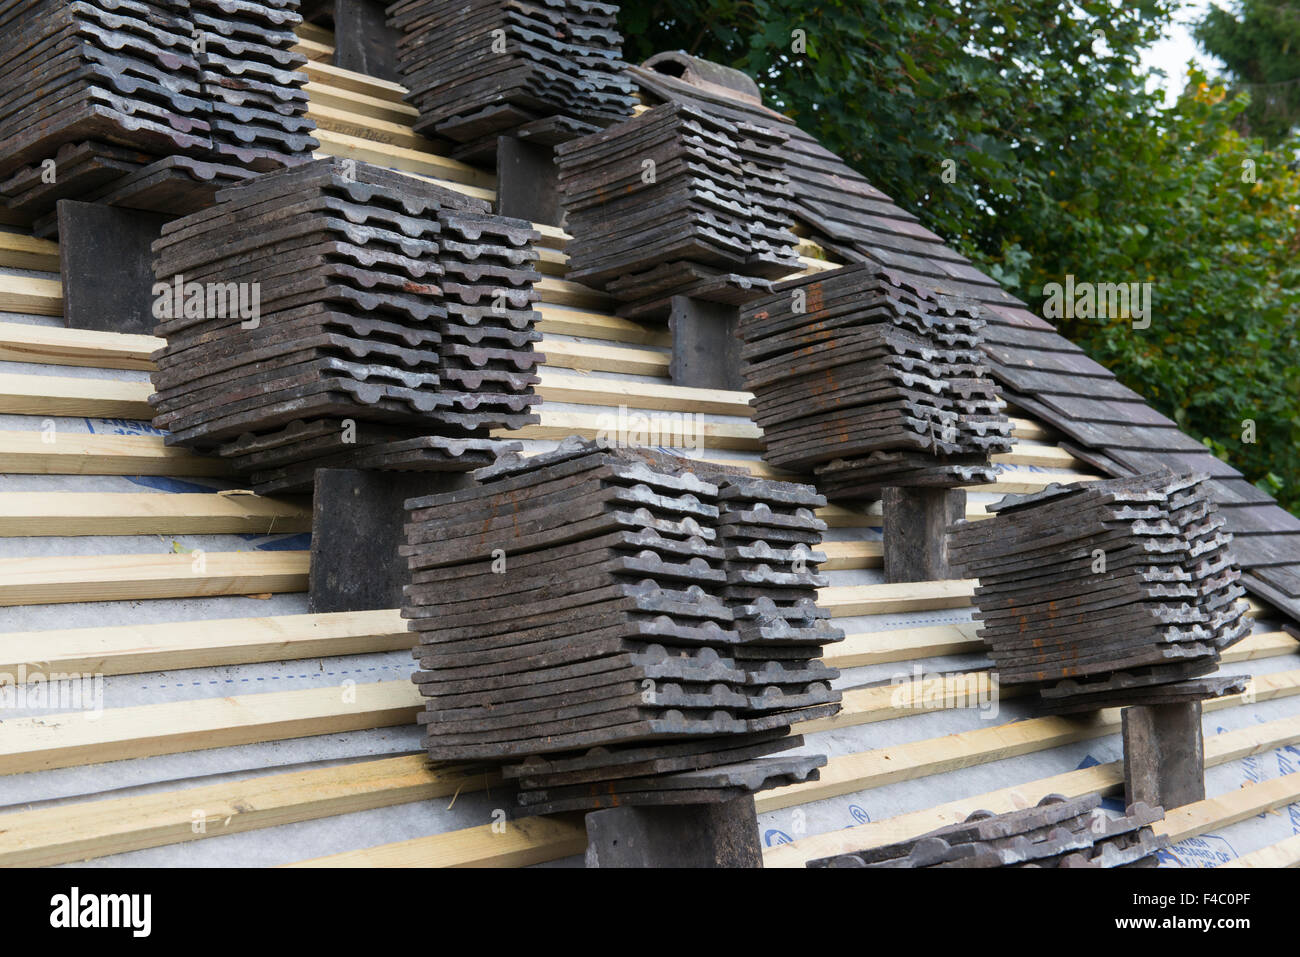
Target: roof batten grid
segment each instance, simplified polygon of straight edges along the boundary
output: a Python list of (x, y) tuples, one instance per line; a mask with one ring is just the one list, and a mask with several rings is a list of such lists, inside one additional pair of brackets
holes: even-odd
[[(622, 327), (626, 330), (624, 334), (633, 335), (637, 335), (644, 334), (637, 331), (637, 329), (628, 328)], [(1011, 471), (1002, 473), (1002, 479), (1006, 479), (1006, 477), (1013, 475), (1018, 476), (1022, 473), (1018, 471), (1013, 472), (1009, 472)], [(1047, 475), (1047, 473), (1034, 473), (1031, 472), (1026, 474), (1032, 476), (1041, 475)], [(1240, 647), (1230, 651), (1230, 655), (1234, 651), (1238, 651)], [(550, 307), (558, 313), (559, 309), (554, 309), (554, 307)], [(516, 862), (517, 861), (524, 858), (516, 858)], [(512, 831), (514, 827), (516, 826), (512, 826)], [(531, 851), (527, 853), (532, 853)], [(580, 840), (580, 837), (577, 838)], [(571, 845), (572, 847), (572, 840)], [(580, 833), (580, 831), (577, 832)], [(580, 844), (577, 845), (580, 846)], [(547, 307), (542, 307), (545, 308)], [(571, 853), (573, 852), (568, 852)], [(525, 856), (526, 858), (526, 853)]]

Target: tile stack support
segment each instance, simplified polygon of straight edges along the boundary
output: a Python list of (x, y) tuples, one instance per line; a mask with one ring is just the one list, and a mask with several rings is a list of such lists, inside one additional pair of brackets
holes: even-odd
[(1202, 705), (1200, 699), (1163, 704), (1126, 707), (1121, 713), (1124, 759), (1125, 795), (1127, 804), (1142, 801), (1163, 806), (1166, 811), (1205, 799)]
[(155, 324), (152, 289), (154, 284), (151, 243), (160, 237), (162, 227), (169, 217), (150, 212), (63, 199), (56, 204), (60, 241), (60, 267), (63, 291), (63, 321), (70, 328), (133, 334), (152, 334)]
[(334, 0), (333, 11), (335, 42), (334, 66), (392, 82), (401, 82), (396, 63), (396, 47), (401, 31), (386, 25), (385, 4), (379, 0)]
[(546, 225), (562, 226), (563, 213), (558, 184), (558, 167), (554, 164), (553, 146), (525, 141), (513, 135), (500, 135), (497, 141), (497, 214)]
[(405, 499), (463, 488), (471, 481), (467, 473), (401, 473), (351, 469), (318, 469), (315, 474), (309, 582), (309, 610), (318, 613), (398, 608), (402, 605), (403, 587), (410, 577), (405, 558), (398, 553), (405, 541)]
[(882, 503), (883, 521), (883, 559), (885, 580), (890, 583), (945, 580), (955, 577), (949, 565), (946, 528), (965, 518), (966, 494), (965, 489), (911, 487), (905, 488), (890, 487), (884, 490)]
[(735, 306), (679, 295), (672, 297), (669, 324), (672, 343), (670, 374), (672, 383), (679, 386), (740, 391), (744, 389), (740, 357), (741, 344), (737, 334), (739, 311)]
[(718, 804), (618, 807), (587, 813), (585, 820), (588, 838), (585, 863), (588, 868), (762, 868), (762, 855), (754, 797), (749, 795)]

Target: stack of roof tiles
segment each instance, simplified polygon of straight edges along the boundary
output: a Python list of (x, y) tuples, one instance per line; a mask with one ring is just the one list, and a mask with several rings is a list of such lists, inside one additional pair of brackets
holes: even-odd
[(601, 128), (631, 114), (635, 103), (632, 83), (623, 73), (626, 65), (621, 58), (622, 37), (617, 28), (618, 5), (577, 0), (399, 0), (388, 7), (389, 24), (403, 32), (397, 49), (398, 68), (409, 91), (407, 99), (420, 112), (414, 128), (425, 135), (445, 137), (462, 145), (455, 155), (463, 159), (492, 159), (498, 135), (505, 134), (548, 145)]
[(305, 117), (309, 97), (304, 87), (307, 74), (296, 69), (306, 64), (306, 56), (291, 49), (298, 42), (293, 28), (301, 22), (297, 0), (186, 0), (197, 35), (201, 37), (202, 49), (198, 55), (204, 95), (210, 105), (212, 149), (217, 159), (257, 170), (268, 170), (302, 161), (319, 145), (309, 134), (315, 125)]
[(809, 861), (808, 868), (973, 868), (1006, 867), (1058, 868), (1158, 867), (1157, 852), (1167, 845), (1167, 840), (1154, 834), (1151, 825), (1165, 818), (1163, 809), (1139, 802), (1129, 807), (1123, 817), (1111, 818), (1101, 810), (1097, 794), (1069, 800), (1060, 795), (1049, 795), (1035, 807), (999, 814), (983, 811), (973, 812), (964, 822), (944, 827), (915, 838), (847, 854)]
[[(787, 733), (793, 722), (837, 713), (840, 694), (829, 686), (838, 673), (819, 660), (822, 644), (839, 638), (806, 600), (819, 581), (813, 572), (819, 553), (792, 553), (791, 529), (809, 530), (809, 489), (777, 483), (697, 476), (683, 460), (656, 453), (606, 449), (575, 438), (532, 458), (508, 455), (476, 474), (473, 488), (408, 500), (407, 554), (411, 575), (402, 612), (418, 635), (416, 682), (426, 698), (427, 745), (431, 758), (505, 761), (504, 775), (518, 783), (526, 814), (640, 803), (708, 803), (815, 776), (824, 757), (763, 757), (801, 744)], [(749, 617), (755, 583), (780, 590), (779, 623)]]
[(872, 497), (888, 486), (955, 486), (993, 481), (990, 455), (1011, 449), (1011, 425), (997, 387), (981, 360), (979, 331), (983, 324), (972, 310), (864, 263), (778, 283), (772, 293), (743, 307), (739, 327), (743, 377), (766, 442), (765, 459), (773, 465), (797, 471), (816, 471), (818, 489), (831, 500)]
[(1155, 704), (1217, 696), (1244, 690), (1245, 677), (1203, 677), (1217, 670), (1221, 651), (1248, 634), (1252, 626), (1230, 543), (1202, 477), (1161, 474), (1049, 487), (1040, 493), (1008, 497), (988, 508), (995, 518), (951, 526), (948, 543), (950, 559), (969, 576), (980, 579), (975, 596), (983, 637), (1002, 682), (1046, 682), (1041, 691), (1045, 710), (1064, 712), (1124, 705)]
[(781, 170), (780, 150), (785, 140), (779, 132), (744, 123), (736, 124), (687, 105), (665, 104), (606, 130), (557, 146), (556, 157), (567, 231), (575, 237), (566, 248), (570, 261), (569, 278), (604, 289), (621, 302), (619, 314), (639, 319), (666, 315), (673, 294), (735, 304), (748, 301), (770, 288), (769, 279), (799, 271), (789, 204), (789, 184)]
[(305, 74), (295, 70), (306, 60), (293, 50), (297, 0), (17, 0), (0, 5), (0, 63), (0, 201), (34, 221), (38, 236), (56, 232), (55, 201), (64, 197), (178, 214), (208, 205), (217, 189), (246, 177), (253, 170), (266, 170), (302, 161), (319, 145), (310, 135), (314, 125), (306, 116)]
[[(169, 431), (166, 442), (221, 453), (261, 492), (307, 490), (318, 467), (464, 471), (491, 463), (498, 446), (489, 433), (536, 422), (533, 366), (543, 358), (534, 351), (532, 241), (538, 237), (524, 222), (492, 216), (481, 202), (404, 175), (364, 164), (324, 160), (260, 176), (219, 193), (216, 207), (170, 222), (154, 246), (156, 278), (171, 294), (156, 331), (168, 344), (155, 354), (154, 424)], [(260, 316), (241, 313), (230, 306), (236, 291), (258, 289)]]

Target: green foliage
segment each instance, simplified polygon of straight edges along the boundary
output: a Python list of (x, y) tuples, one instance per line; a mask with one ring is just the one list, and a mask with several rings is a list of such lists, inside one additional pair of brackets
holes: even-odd
[(1238, 124), (1244, 131), (1262, 137), (1271, 144), (1282, 142), (1300, 125), (1300, 0), (1241, 0), (1232, 11), (1212, 5), (1193, 32), (1204, 49), (1224, 62), (1233, 81), (1231, 87), (1249, 93), (1250, 101)]
[[(1300, 507), (1300, 356), (1297, 350), (1300, 177), (1286, 165), (1289, 155), (1240, 136), (1234, 127), (1244, 106), (1194, 75), (1183, 97), (1169, 109), (1138, 67), (1138, 55), (1168, 21), (1178, 0), (1076, 0), (1067, 17), (1059, 3), (1036, 0), (881, 0), (865, 3), (795, 0), (660, 0), (623, 8), (627, 58), (635, 62), (663, 49), (680, 49), (744, 69), (757, 79), (769, 105), (780, 109), (1013, 292), (1039, 307), (1044, 285), (1072, 274), (1081, 282), (1153, 282), (1153, 320), (1144, 331), (1121, 319), (1059, 320), (1061, 331), (1219, 455), (1293, 509)], [(791, 50), (795, 30), (806, 31), (806, 54)], [(955, 183), (940, 179), (946, 158), (956, 162)], [(1254, 420), (1257, 442), (1241, 441), (1245, 419)]]

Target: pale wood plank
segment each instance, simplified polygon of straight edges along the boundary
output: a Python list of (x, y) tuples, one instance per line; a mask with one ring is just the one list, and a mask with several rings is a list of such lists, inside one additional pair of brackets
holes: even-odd
[(216, 457), (200, 456), (181, 448), (165, 446), (160, 437), (30, 431), (0, 431), (0, 473), (31, 474), (92, 474), (182, 476), (222, 476), (231, 473), (228, 463)]
[(0, 558), (0, 606), (256, 594), (305, 591), (308, 585), (309, 552), (303, 551), (206, 552), (200, 561), (197, 555), (180, 553)]
[(1219, 865), (1219, 868), (1289, 868), (1300, 867), (1300, 835), (1294, 835), (1275, 844), (1264, 847)]
[(966, 607), (970, 605), (975, 585), (974, 580), (948, 580), (942, 581), (871, 585), (833, 586), (818, 590), (818, 604), (830, 611), (832, 617), (847, 617)]
[(489, 188), (494, 185), (494, 177), (458, 162), (433, 154), (324, 129), (319, 129), (313, 134), (321, 145), (321, 151), (333, 156), (356, 159), (399, 170), (421, 174), (456, 184), (460, 187)]
[(11, 313), (56, 316), (62, 316), (62, 288), (61, 281), (13, 275), (0, 275), (0, 313)]
[(85, 711), (9, 719), (0, 724), (0, 774), (8, 774), (366, 729), (413, 724), (422, 704), (417, 688), (408, 681), (383, 682), (190, 700), (104, 710), (96, 720), (88, 720)]
[(671, 346), (671, 338), (664, 327), (647, 325), (614, 316), (539, 302), (536, 308), (542, 318), (536, 325), (544, 336), (555, 335), (578, 336), (601, 340), (624, 342), (634, 344), (667, 347)]
[(70, 366), (146, 370), (153, 369), (151, 354), (165, 344), (163, 340), (152, 336), (93, 331), (10, 322), (0, 322), (0, 360)]
[(172, 535), (183, 534), (271, 534), (309, 531), (311, 527), (311, 506), (302, 502), (260, 497), (252, 494), (159, 493), (0, 492), (0, 536)]
[(299, 862), (288, 866), (298, 867), (522, 867), (583, 853), (586, 847), (586, 832), (580, 815), (529, 818), (450, 832), (443, 834), (332, 855)]
[(220, 619), (4, 633), (0, 635), (0, 673), (17, 674), (20, 666), (46, 673), (127, 674), (401, 650), (415, 646), (398, 609), (367, 611)]
[(384, 121), (408, 125), (418, 117), (418, 111), (409, 104), (342, 89), (327, 83), (310, 81), (303, 86), (309, 97), (309, 110), (319, 107), (325, 107)]
[[(145, 795), (86, 802), (0, 815), (0, 866), (47, 866), (220, 836), (395, 805), (451, 797), (463, 790), (478, 790), (498, 782), (498, 775), (452, 769), (430, 769), (424, 756), (404, 756), (290, 773), (258, 776), (250, 779)], [(195, 831), (196, 820), (202, 821), (202, 830)]]
[(149, 383), (90, 378), (0, 373), (0, 413), (38, 415), (135, 419), (146, 421), (152, 419), (152, 410), (146, 399), (154, 391)]
[(58, 272), (60, 268), (59, 250), (57, 243), (20, 233), (0, 232), (0, 267)]

